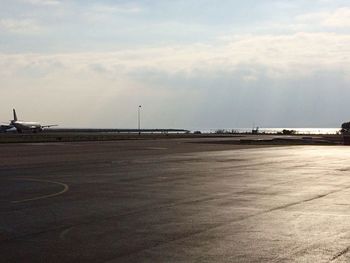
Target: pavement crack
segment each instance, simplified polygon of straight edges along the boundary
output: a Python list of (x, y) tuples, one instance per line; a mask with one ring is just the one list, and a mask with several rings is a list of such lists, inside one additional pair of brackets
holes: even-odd
[(346, 187), (332, 191), (328, 192), (329, 193), (322, 194), (306, 199), (295, 202), (294, 202), (284, 205), (269, 209), (267, 212), (270, 212), (287, 208), (293, 206), (308, 202), (325, 197), (332, 194), (346, 190), (350, 188), (350, 186), (348, 186)]
[(350, 248), (350, 247), (348, 247), (339, 252), (334, 256), (329, 260), (332, 261), (333, 261), (337, 259), (345, 254), (349, 252)]

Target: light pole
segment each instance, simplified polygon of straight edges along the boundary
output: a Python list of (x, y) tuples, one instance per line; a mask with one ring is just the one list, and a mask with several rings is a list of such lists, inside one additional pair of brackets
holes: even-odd
[(140, 117), (141, 105), (139, 105), (138, 108), (138, 130), (139, 136), (141, 134), (140, 127)]

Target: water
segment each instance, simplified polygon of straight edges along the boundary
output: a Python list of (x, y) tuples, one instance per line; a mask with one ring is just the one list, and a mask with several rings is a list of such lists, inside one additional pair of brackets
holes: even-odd
[[(279, 132), (281, 132), (285, 129), (290, 130), (295, 130), (297, 135), (298, 134), (335, 134), (339, 133), (340, 129), (341, 128), (259, 128), (259, 133), (275, 134)], [(217, 133), (215, 132), (219, 130), (221, 131), (230, 132), (232, 131), (236, 133), (251, 133), (252, 129), (253, 128), (229, 128), (225, 129), (197, 129), (203, 133)], [(191, 130), (192, 132), (196, 130)]]

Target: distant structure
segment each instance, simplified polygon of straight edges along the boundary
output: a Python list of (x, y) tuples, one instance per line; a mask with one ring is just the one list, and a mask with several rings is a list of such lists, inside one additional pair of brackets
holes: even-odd
[(343, 139), (344, 145), (350, 145), (350, 122), (345, 122), (341, 125), (341, 129), (340, 131), (343, 136)]
[(345, 122), (343, 123), (342, 123), (340, 132), (343, 134), (348, 134), (350, 131), (350, 122)]
[(254, 128), (252, 130), (252, 134), (258, 134), (259, 132), (259, 127)]

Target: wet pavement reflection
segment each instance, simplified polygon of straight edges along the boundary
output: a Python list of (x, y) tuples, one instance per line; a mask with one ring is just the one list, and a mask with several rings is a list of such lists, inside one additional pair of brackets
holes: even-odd
[[(55, 151), (42, 144), (37, 150), (43, 155), (30, 155), (30, 147), (23, 149), (21, 165), (0, 165), (0, 252), (4, 262), (71, 262), (75, 261), (88, 262), (350, 262), (350, 148), (342, 146), (311, 146), (269, 147), (242, 149), (235, 146), (197, 146), (179, 141), (162, 142), (125, 142), (98, 146), (91, 144), (68, 144)], [(49, 153), (57, 158), (43, 157)]]

